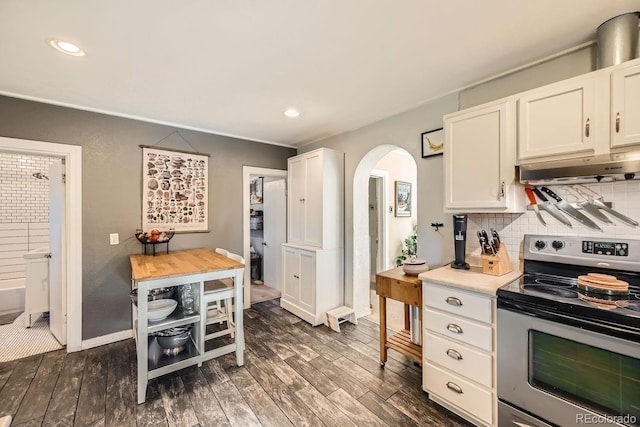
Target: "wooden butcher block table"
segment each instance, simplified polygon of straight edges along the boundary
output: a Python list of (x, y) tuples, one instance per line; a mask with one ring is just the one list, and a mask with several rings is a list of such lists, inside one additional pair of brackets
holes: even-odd
[[(400, 267), (376, 274), (376, 292), (379, 296), (380, 304), (380, 362), (383, 367), (387, 360), (387, 350), (392, 349), (402, 354), (421, 365), (422, 365), (422, 346), (411, 342), (409, 305), (420, 307), (420, 321), (422, 317), (422, 281), (416, 276), (405, 275), (401, 266)], [(387, 298), (401, 302), (405, 304), (404, 311), (404, 330), (387, 337), (386, 316), (386, 302)]]

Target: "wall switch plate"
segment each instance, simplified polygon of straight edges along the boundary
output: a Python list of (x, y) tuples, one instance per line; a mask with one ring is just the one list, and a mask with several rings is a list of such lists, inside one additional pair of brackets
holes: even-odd
[(110, 245), (118, 245), (119, 243), (119, 234), (117, 233), (111, 233), (109, 237), (110, 237)]

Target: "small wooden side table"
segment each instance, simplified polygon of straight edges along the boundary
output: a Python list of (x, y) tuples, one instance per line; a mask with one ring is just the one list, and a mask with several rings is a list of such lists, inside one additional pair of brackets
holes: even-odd
[[(387, 349), (392, 349), (422, 365), (422, 346), (414, 344), (411, 340), (410, 325), (409, 305), (420, 307), (420, 319), (422, 324), (422, 281), (416, 276), (405, 275), (401, 267), (376, 274), (376, 292), (379, 296), (380, 306), (379, 310), (380, 318), (380, 363), (383, 368), (387, 360)], [(386, 316), (386, 302), (387, 298), (405, 303), (404, 312), (405, 316), (404, 329), (397, 333), (387, 337)]]

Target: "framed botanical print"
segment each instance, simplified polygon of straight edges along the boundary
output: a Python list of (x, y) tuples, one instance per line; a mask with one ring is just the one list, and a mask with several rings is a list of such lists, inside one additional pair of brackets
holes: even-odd
[(444, 142), (444, 133), (443, 128), (425, 132), (421, 134), (422, 138), (422, 158), (443, 154)]
[(176, 233), (187, 232), (208, 232), (208, 155), (184, 152), (166, 149), (159, 149), (143, 146), (142, 179), (142, 229), (146, 231), (154, 229), (167, 229), (174, 228)]

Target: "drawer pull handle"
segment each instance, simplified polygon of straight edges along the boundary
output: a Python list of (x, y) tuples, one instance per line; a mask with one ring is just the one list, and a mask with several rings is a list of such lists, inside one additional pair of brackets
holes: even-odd
[(446, 386), (451, 390), (459, 394), (463, 394), (463, 391), (461, 387), (456, 384), (452, 382), (447, 382)]
[(453, 349), (448, 349), (446, 352), (447, 355), (452, 358), (456, 360), (462, 360), (463, 358), (460, 352), (457, 351)]
[(616, 121), (615, 125), (616, 133), (619, 133), (620, 131), (620, 115), (619, 111), (616, 115)]
[(462, 328), (458, 325), (454, 324), (449, 324), (448, 323), (447, 328), (450, 332), (458, 334), (462, 334), (463, 332)]
[(453, 297), (447, 297), (446, 300), (447, 303), (451, 305), (457, 306), (461, 306), (463, 305), (461, 300), (459, 298)]

